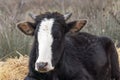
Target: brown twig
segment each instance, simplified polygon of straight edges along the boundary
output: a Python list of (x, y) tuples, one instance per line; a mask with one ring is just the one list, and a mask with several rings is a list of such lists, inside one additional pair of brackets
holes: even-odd
[(119, 21), (114, 13), (110, 11), (109, 14), (114, 18), (116, 22), (120, 25), (120, 21)]

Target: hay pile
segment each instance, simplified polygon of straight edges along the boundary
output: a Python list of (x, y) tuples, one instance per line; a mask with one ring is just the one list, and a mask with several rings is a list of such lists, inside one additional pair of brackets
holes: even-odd
[(119, 65), (120, 63), (120, 48), (117, 48), (117, 50), (119, 57)]
[[(23, 80), (26, 75), (27, 75), (28, 69), (28, 56), (20, 56), (20, 58), (10, 58), (8, 59), (4, 62), (0, 62), (0, 80)], [(117, 49), (119, 56), (119, 62), (120, 60), (120, 48)]]
[(26, 56), (20, 56), (20, 58), (10, 58), (8, 59), (4, 62), (0, 62), (0, 80), (23, 80), (26, 75), (27, 75), (28, 69), (28, 57)]

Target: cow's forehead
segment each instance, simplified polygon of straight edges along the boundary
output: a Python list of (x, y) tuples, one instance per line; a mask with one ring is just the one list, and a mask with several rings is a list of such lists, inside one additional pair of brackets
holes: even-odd
[(64, 16), (61, 14), (56, 12), (50, 13), (51, 12), (46, 12), (46, 13), (38, 15), (38, 17), (37, 15), (35, 20), (38, 21), (40, 21), (44, 19), (44, 18), (51, 19), (49, 18), (54, 18), (56, 20), (60, 20), (64, 21)]

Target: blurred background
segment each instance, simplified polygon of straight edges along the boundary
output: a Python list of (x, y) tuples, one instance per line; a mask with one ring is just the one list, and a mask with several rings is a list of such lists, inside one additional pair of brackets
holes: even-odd
[(90, 32), (89, 33), (102, 36), (107, 36), (109, 37), (119, 46), (118, 44), (120, 44), (120, 0), (0, 0), (0, 60), (3, 60), (9, 57), (12, 57), (22, 55), (29, 54), (30, 50), (31, 45), (32, 47), (33, 38), (25, 35), (18, 30), (16, 26), (16, 23), (27, 20), (27, 21), (31, 21), (30, 17), (28, 15), (29, 11), (30, 12), (37, 14), (38, 14), (50, 11), (51, 12), (56, 11), (61, 13), (64, 14), (67, 12), (72, 12), (73, 14), (70, 20), (69, 21), (77, 20), (82, 19), (86, 19), (88, 20), (88, 24), (80, 31)]

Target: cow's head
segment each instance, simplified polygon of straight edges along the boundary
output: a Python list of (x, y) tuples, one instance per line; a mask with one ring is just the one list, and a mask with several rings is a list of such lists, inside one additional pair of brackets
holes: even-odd
[(73, 32), (71, 33), (78, 32), (79, 32), (86, 23), (86, 20), (80, 20), (67, 23), (66, 24), (66, 20), (72, 15), (70, 14), (63, 15), (61, 14), (56, 12), (52, 13), (47, 12), (47, 13), (36, 16), (30, 14), (30, 16), (34, 19), (35, 23), (27, 22), (20, 23), (17, 25), (20, 30), (24, 33), (28, 35), (36, 36), (35, 37), (36, 43), (39, 44), (35, 47), (38, 49), (36, 49), (37, 54), (37, 58), (35, 64), (35, 70), (41, 72), (47, 72), (53, 70), (59, 61), (61, 57), (63, 49), (63, 43), (65, 35), (68, 32)]

